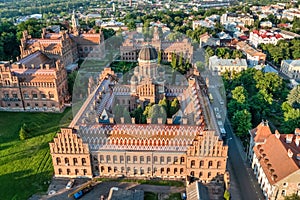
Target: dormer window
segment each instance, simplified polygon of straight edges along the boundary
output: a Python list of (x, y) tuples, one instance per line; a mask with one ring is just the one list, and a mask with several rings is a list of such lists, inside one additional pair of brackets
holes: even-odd
[(283, 187), (287, 187), (288, 185), (289, 184), (285, 182), (284, 184), (283, 182)]

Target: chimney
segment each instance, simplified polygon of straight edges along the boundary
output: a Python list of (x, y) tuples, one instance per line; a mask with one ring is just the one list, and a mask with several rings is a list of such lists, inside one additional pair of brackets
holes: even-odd
[(295, 135), (300, 136), (300, 128), (295, 128), (295, 133), (294, 131)]
[(43, 69), (43, 64), (40, 64), (40, 69)]
[(120, 118), (121, 124), (124, 124), (124, 120), (125, 122), (124, 117), (122, 117)]
[(293, 152), (290, 150), (292, 149), (288, 149), (288, 155), (291, 159), (293, 155)]
[(184, 117), (182, 119), (182, 124), (185, 125), (187, 124), (187, 119), (188, 118)]
[(300, 137), (298, 134), (295, 139), (295, 143), (297, 147), (299, 147)]
[(291, 134), (287, 135), (286, 136), (286, 143), (288, 144), (292, 142), (293, 135), (289, 135)]
[(114, 124), (114, 118), (112, 117), (109, 118), (109, 123), (112, 124)]
[(134, 117), (132, 118), (131, 119), (132, 124), (135, 124), (135, 118)]
[(147, 118), (147, 124), (151, 124), (151, 118)]
[(50, 66), (51, 65), (47, 64), (45, 66), (48, 71), (50, 67)]
[(158, 124), (162, 124), (163, 123), (163, 119), (160, 117), (157, 119), (158, 123)]
[(173, 119), (171, 118), (167, 118), (167, 124), (173, 124)]
[(278, 140), (280, 138), (280, 134), (278, 130), (275, 130), (275, 136)]

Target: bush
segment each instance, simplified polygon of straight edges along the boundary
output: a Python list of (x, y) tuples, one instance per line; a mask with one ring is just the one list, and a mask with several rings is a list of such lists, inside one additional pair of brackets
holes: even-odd
[(29, 137), (28, 130), (26, 124), (23, 124), (20, 129), (19, 132), (19, 134), (20, 140), (24, 140), (28, 138)]

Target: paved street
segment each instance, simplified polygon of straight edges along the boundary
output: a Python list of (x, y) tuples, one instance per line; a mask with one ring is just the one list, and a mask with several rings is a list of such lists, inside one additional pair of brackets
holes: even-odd
[[(203, 73), (205, 77), (209, 77), (209, 91), (212, 95), (214, 100), (213, 99), (212, 107), (215, 108), (217, 107), (222, 118), (217, 120), (222, 122), (227, 134), (226, 140), (228, 144), (229, 148), (228, 155), (228, 164), (227, 168), (231, 175), (231, 186), (230, 190), (232, 199), (237, 200), (241, 199), (244, 200), (263, 200), (264, 197), (255, 178), (252, 170), (250, 167), (249, 163), (247, 163), (246, 154), (243, 150), (240, 140), (234, 135), (228, 119), (227, 120), (226, 101), (225, 93), (223, 90), (223, 85), (221, 77), (216, 76), (212, 76), (210, 72), (207, 71)], [(223, 103), (219, 102), (225, 102)]]

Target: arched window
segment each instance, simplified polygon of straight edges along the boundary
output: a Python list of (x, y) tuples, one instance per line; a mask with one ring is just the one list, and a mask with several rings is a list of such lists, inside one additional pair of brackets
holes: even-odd
[(160, 172), (162, 173), (160, 174), (164, 173), (164, 168), (161, 168)]
[(58, 156), (56, 159), (56, 164), (59, 165), (61, 164), (61, 160)]
[(217, 164), (217, 168), (220, 168), (221, 166), (221, 161), (218, 161)]
[(67, 158), (65, 158), (65, 164), (69, 165), (67, 164), (69, 164), (69, 159)]
[(151, 157), (149, 156), (147, 156), (147, 163), (150, 163), (151, 161)]
[(113, 162), (116, 163), (117, 161), (117, 156), (115, 154), (113, 157)]
[(209, 161), (208, 166), (210, 169), (212, 167), (213, 163), (212, 161)]
[(70, 169), (67, 169), (67, 175), (70, 175), (71, 171)]
[(190, 176), (194, 176), (194, 171), (191, 171), (190, 174)]
[(58, 170), (59, 175), (63, 174), (62, 173), (62, 169), (60, 167)]
[(203, 175), (203, 172), (199, 172), (199, 177), (200, 179)]
[(167, 174), (171, 173), (170, 172), (170, 168), (167, 168)]
[(200, 168), (204, 167), (204, 161), (202, 159), (200, 162)]
[(121, 173), (124, 173), (124, 167), (121, 167)]
[(86, 163), (86, 159), (84, 158), (82, 158), (82, 165), (85, 165)]
[(73, 158), (73, 164), (76, 165), (78, 164), (77, 158)]
[(143, 163), (144, 163), (144, 156), (140, 156), (140, 162)]
[(160, 162), (163, 163), (164, 163), (164, 157), (162, 155), (160, 158)]
[(104, 166), (101, 166), (101, 172), (104, 172)]
[(184, 173), (183, 172), (183, 168), (180, 168), (180, 174)]
[(171, 157), (169, 155), (167, 158), (167, 162), (168, 164), (171, 163)]
[(115, 174), (118, 170), (117, 167), (114, 167), (114, 172)]
[(110, 155), (107, 155), (106, 158), (107, 162), (110, 162)]
[(195, 167), (195, 160), (192, 160), (191, 163), (191, 167)]
[(208, 172), (208, 178), (211, 178), (211, 172)]
[(124, 161), (124, 156), (121, 155), (120, 158), (120, 163), (123, 163)]
[(79, 174), (79, 170), (77, 169), (75, 169), (75, 175), (78, 175)]
[(150, 173), (151, 172), (151, 168), (149, 166), (147, 169), (147, 173)]
[(153, 158), (154, 162), (157, 162), (157, 156), (154, 156)]
[(111, 172), (112, 169), (110, 168), (112, 167), (108, 167), (108, 172)]
[(182, 164), (183, 163), (185, 162), (185, 158), (183, 157), (182, 156), (180, 160)]
[(174, 168), (174, 174), (177, 174), (178, 170), (177, 168)]

